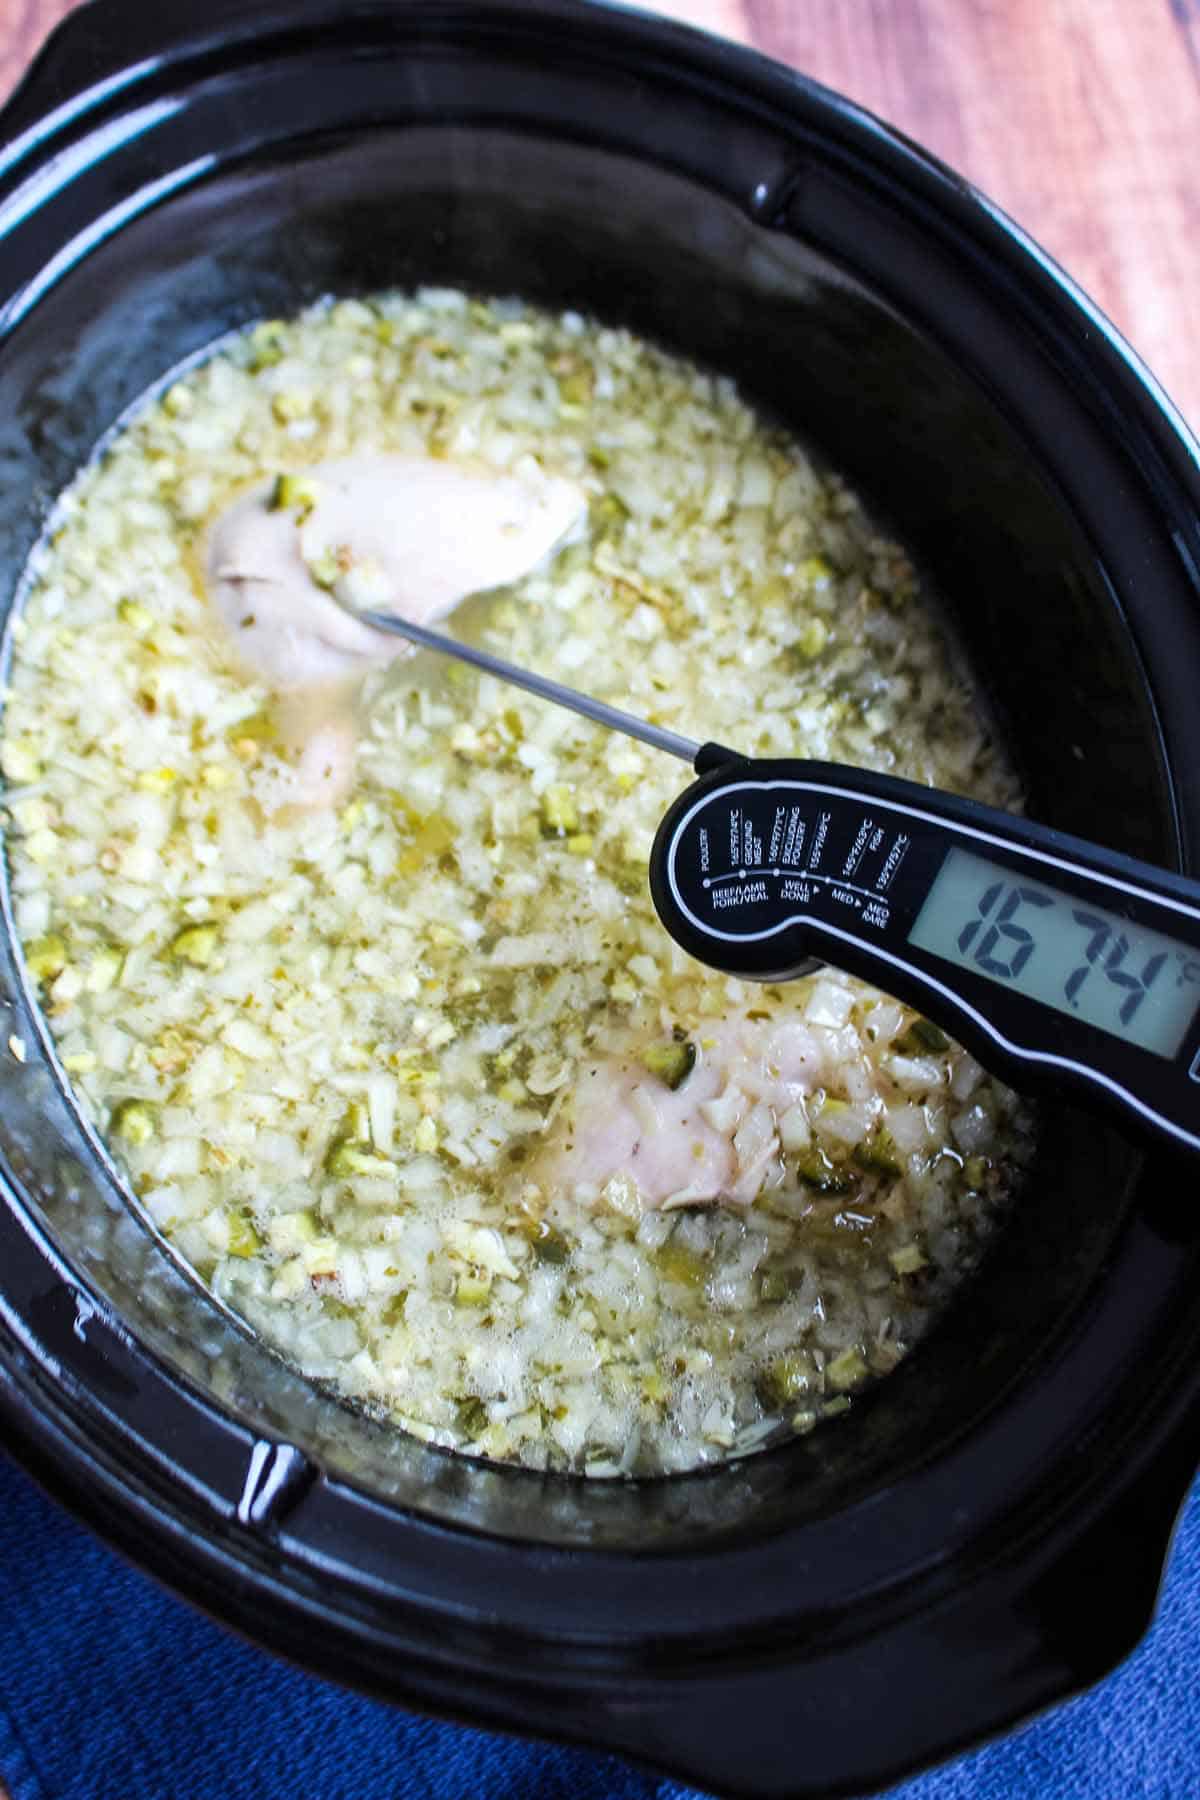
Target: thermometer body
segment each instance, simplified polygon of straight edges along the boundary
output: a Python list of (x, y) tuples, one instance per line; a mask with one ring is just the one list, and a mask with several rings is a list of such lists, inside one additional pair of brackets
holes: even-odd
[(921, 1010), (1022, 1090), (1077, 1088), (1081, 1102), (1106, 1104), (1127, 1127), (1183, 1150), (1200, 1151), (1200, 885), (1012, 815), (887, 776), (812, 761), (726, 761), (679, 796), (659, 828), (651, 858), (651, 893), (666, 930), (697, 959), (736, 976), (776, 980), (802, 973), (815, 957), (860, 976)]

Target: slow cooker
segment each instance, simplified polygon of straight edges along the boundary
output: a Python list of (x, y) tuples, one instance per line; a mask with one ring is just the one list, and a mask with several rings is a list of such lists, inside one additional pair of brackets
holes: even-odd
[[(228, 330), (319, 297), (435, 281), (591, 310), (730, 373), (854, 483), (931, 572), (1019, 765), (1035, 817), (1172, 869), (1200, 874), (1200, 477), (1195, 446), (1161, 393), (1104, 319), (1030, 241), (950, 171), (846, 101), (755, 55), (647, 15), (570, 0), (214, 0), (96, 0), (61, 26), (0, 118), (0, 591), (8, 608), (53, 498), (136, 396)], [(620, 1750), (717, 1792), (751, 1796), (851, 1794), (887, 1783), (1099, 1678), (1134, 1645), (1150, 1619), (1174, 1516), (1200, 1453), (1200, 1219), (1194, 1170), (1143, 1153), (1066, 1104), (1044, 1106), (1038, 1160), (1011, 1225), (937, 1331), (843, 1422), (718, 1471), (649, 1482), (590, 1483), (460, 1460), (381, 1427), (306, 1383), (231, 1318), (139, 1223), (55, 1072), (19, 979), (8, 913), (0, 951), (0, 1396), (7, 1441), (50, 1490), (153, 1574), (253, 1639), (323, 1674), (419, 1710)]]

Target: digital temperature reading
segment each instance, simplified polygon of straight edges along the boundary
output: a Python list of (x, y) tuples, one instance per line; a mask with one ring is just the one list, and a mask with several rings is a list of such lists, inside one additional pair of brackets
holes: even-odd
[(1019, 991), (1034, 1000), (1163, 1057), (1175, 1056), (1200, 1003), (1200, 954), (1196, 949), (1068, 894), (1055, 891), (957, 847), (948, 854), (910, 932), (909, 942), (939, 957)]
[(925, 1015), (1018, 1089), (1081, 1093), (1151, 1139), (1200, 1154), (1200, 883), (1015, 816), (876, 772), (794, 760), (719, 761), (666, 812), (649, 862), (651, 893), (660, 918), (680, 947), (727, 974), (774, 983), (809, 972), (821, 959), (868, 981)]

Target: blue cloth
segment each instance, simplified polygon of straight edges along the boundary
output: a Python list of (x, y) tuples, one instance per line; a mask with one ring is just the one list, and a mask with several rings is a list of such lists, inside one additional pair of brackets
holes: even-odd
[[(606, 1757), (503, 1738), (427, 1721), (351, 1695), (304, 1675), (237, 1640), (130, 1568), (50, 1503), (16, 1467), (0, 1456), (0, 1775), (15, 1800), (696, 1800), (689, 1790)], [(1179, 1534), (1158, 1621), (1134, 1657), (1102, 1686), (1002, 1741), (894, 1790), (892, 1800), (1194, 1800), (1200, 1795), (1200, 1739), (1195, 1657), (1200, 1641), (1200, 1486), (1196, 1487)]]

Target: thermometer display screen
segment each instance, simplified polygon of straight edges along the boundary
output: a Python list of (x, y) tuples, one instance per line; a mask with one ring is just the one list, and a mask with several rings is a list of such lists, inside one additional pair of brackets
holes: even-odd
[(908, 935), (912, 944), (961, 967), (983, 975), (1042, 1004), (1165, 1058), (1174, 1056), (1200, 1004), (1200, 951), (1072, 895), (1047, 887), (961, 849), (950, 850)]

